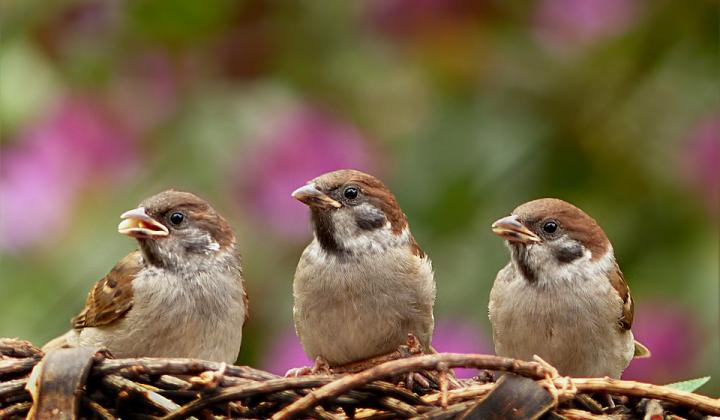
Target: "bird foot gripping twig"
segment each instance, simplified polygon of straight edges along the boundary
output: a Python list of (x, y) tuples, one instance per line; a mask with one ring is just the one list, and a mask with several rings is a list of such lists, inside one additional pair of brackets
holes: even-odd
[(291, 369), (286, 372), (285, 377), (291, 378), (312, 375), (331, 375), (336, 372), (331, 368), (326, 360), (320, 356), (316, 357), (314, 366), (310, 367), (306, 366)]
[[(390, 361), (404, 359), (425, 354), (423, 347), (419, 339), (414, 334), (408, 334), (406, 343), (401, 345), (393, 352), (338, 366), (331, 366), (321, 357), (317, 357), (313, 367), (303, 367), (290, 369), (284, 376), (288, 377), (298, 377), (319, 374), (332, 375), (357, 373)], [(421, 389), (456, 389), (461, 386), (455, 377), (451, 369), (446, 368), (433, 371), (426, 370), (406, 373), (399, 379), (404, 383), (406, 388), (411, 389), (416, 385)]]
[(285, 377), (297, 377), (318, 374), (350, 374), (360, 372), (369, 368), (379, 365), (388, 361), (411, 357), (419, 354), (423, 354), (422, 347), (417, 339), (413, 335), (409, 334), (408, 340), (407, 344), (399, 346), (398, 349), (390, 353), (377, 356), (366, 359), (332, 367), (320, 355), (315, 359), (315, 365), (311, 367), (307, 366), (291, 369), (286, 372)]
[[(400, 358), (406, 358), (414, 356), (414, 355), (423, 354), (423, 348), (416, 336), (412, 334), (408, 334), (407, 343), (398, 347), (397, 353), (399, 354)], [(413, 389), (416, 383), (422, 388), (427, 389), (431, 388), (431, 384), (428, 377), (419, 372), (408, 372), (405, 376), (405, 386), (409, 389)]]
[(329, 364), (325, 359), (320, 356), (318, 356), (315, 361), (315, 364), (311, 370), (311, 374), (318, 374), (331, 375), (332, 371)]
[(408, 334), (408, 339), (407, 343), (399, 346), (395, 351), (385, 354), (337, 366), (328, 367), (328, 372), (334, 374), (348, 374), (360, 372), (370, 368), (384, 363), (389, 361), (401, 359), (423, 354), (422, 346), (417, 338), (413, 334)]

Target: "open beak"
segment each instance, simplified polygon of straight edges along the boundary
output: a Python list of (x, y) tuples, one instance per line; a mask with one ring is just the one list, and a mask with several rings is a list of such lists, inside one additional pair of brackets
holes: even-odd
[(497, 235), (510, 242), (518, 242), (526, 244), (541, 242), (541, 238), (531, 231), (523, 224), (518, 219), (517, 215), (512, 215), (499, 219), (492, 224), (492, 231)]
[(147, 215), (143, 206), (135, 209), (127, 211), (120, 216), (122, 220), (118, 226), (118, 232), (122, 234), (138, 238), (146, 238), (163, 237), (169, 235), (169, 230), (162, 224)]
[(333, 199), (318, 189), (314, 183), (310, 183), (297, 189), (292, 193), (292, 197), (311, 207), (326, 209), (339, 208), (343, 205), (337, 201)]

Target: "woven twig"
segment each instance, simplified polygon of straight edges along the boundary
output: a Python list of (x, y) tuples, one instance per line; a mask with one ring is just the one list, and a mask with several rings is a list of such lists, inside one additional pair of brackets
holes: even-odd
[[(496, 383), (485, 380), (463, 380), (456, 389), (449, 389), (446, 379), (449, 369), (458, 367), (510, 372), (533, 379), (550, 394), (553, 403), (539, 408), (551, 412), (555, 418), (604, 418), (611, 413), (614, 418), (640, 417), (662, 410), (666, 416), (720, 415), (720, 400), (650, 384), (604, 378), (560, 378), (552, 367), (540, 361), (528, 362), (487, 355), (442, 353), (387, 360), (356, 373), (285, 378), (253, 368), (191, 359), (107, 359), (101, 354), (95, 357), (87, 381), (79, 394), (80, 415), (108, 420), (120, 417), (159, 417), (177, 419), (191, 416), (225, 418), (278, 418), (306, 417), (324, 419), (344, 419), (350, 416), (361, 419), (406, 418), (460, 418), (479, 404), (497, 387)], [(30, 371), (43, 354), (29, 343), (16, 340), (0, 339), (0, 418), (23, 418), (33, 405), (25, 388)], [(403, 382), (411, 372), (434, 372), (438, 388), (406, 388)], [(591, 393), (614, 395), (617, 406), (611, 411), (593, 400)]]
[(341, 378), (307, 395), (273, 416), (275, 420), (291, 418), (325, 400), (338, 396), (349, 390), (373, 381), (405, 373), (424, 369), (428, 370), (437, 369), (441, 362), (445, 368), (449, 367), (454, 368), (458, 367), (484, 369), (514, 372), (536, 379), (543, 377), (544, 371), (541, 365), (535, 362), (528, 362), (495, 356), (445, 353), (439, 354), (416, 356), (406, 359), (390, 361), (358, 373)]

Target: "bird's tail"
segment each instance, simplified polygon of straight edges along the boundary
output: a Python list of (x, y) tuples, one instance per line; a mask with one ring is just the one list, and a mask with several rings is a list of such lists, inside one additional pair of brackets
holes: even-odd
[(634, 358), (647, 358), (651, 357), (651, 351), (644, 345), (636, 340), (634, 342)]

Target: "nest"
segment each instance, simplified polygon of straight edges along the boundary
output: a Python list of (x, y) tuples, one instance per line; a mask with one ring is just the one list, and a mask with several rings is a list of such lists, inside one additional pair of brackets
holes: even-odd
[[(115, 359), (93, 349), (64, 349), (45, 354), (26, 341), (0, 338), (0, 418), (72, 418), (76, 417), (108, 419), (123, 418), (273, 418), (364, 419), (419, 418), (441, 419), (456, 418), (628, 418), (703, 418), (708, 415), (720, 415), (720, 400), (657, 385), (605, 378), (571, 378), (559, 376), (556, 370), (540, 359), (523, 361), (488, 355), (443, 353), (428, 355), (399, 354), (354, 373), (315, 374), (292, 378), (282, 377), (250, 367), (191, 359)], [(457, 367), (479, 369), (478, 376), (470, 380), (455, 380), (451, 369)], [(496, 381), (491, 371), (507, 372)]]

